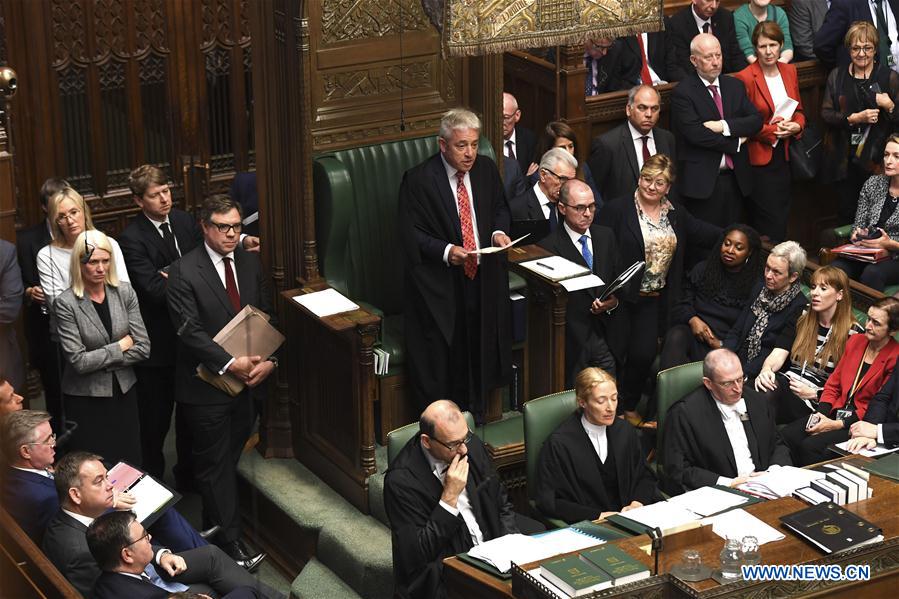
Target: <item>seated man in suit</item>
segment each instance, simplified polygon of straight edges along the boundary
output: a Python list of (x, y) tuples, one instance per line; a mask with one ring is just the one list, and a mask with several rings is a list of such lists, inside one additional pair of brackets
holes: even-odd
[(744, 482), (753, 474), (764, 471), (772, 465), (791, 465), (790, 455), (776, 428), (773, 407), (749, 386), (745, 386), (742, 366), (736, 354), (727, 349), (718, 349), (710, 352), (703, 361), (703, 386), (675, 403), (669, 410), (664, 433), (664, 470), (669, 493), (676, 494), (704, 486), (719, 485), (735, 487)]
[(634, 56), (633, 60), (639, 65), (639, 70), (635, 75), (635, 79), (630, 83), (655, 86), (667, 83), (669, 79), (666, 60), (667, 40), (666, 31), (643, 33), (619, 38), (618, 42), (623, 46), (622, 52), (629, 53)]
[(899, 369), (894, 369), (888, 381), (873, 397), (869, 403), (863, 419), (853, 423), (850, 427), (851, 438), (849, 442), (850, 451), (857, 452), (863, 449), (871, 449), (879, 444), (891, 448), (899, 447)]
[(625, 48), (624, 44), (611, 38), (601, 38), (597, 39), (588, 39), (585, 45), (584, 59), (587, 70), (585, 84), (585, 95), (589, 96), (626, 89), (632, 85), (639, 77), (641, 65), (639, 58)]
[[(566, 182), (561, 188), (559, 206), (563, 220), (563, 225), (541, 242), (541, 246), (566, 259), (588, 268), (606, 284), (612, 282), (622, 270), (619, 259), (615, 234), (610, 228), (594, 223), (596, 204), (592, 191), (586, 183), (576, 179)], [(566, 384), (569, 389), (577, 373), (589, 366), (596, 366), (614, 375), (616, 367), (615, 355), (621, 355), (620, 351), (613, 353), (608, 342), (612, 316), (611, 312), (618, 306), (618, 299), (613, 295), (601, 302), (598, 298), (605, 286), (569, 293), (566, 309)]]
[[(87, 597), (92, 589), (101, 571), (90, 553), (85, 535), (92, 522), (111, 509), (116, 509), (117, 498), (100, 457), (86, 452), (77, 451), (66, 455), (57, 464), (54, 481), (60, 502), (60, 509), (49, 522), (41, 544), (44, 553), (74, 587)], [(216, 571), (226, 572), (234, 587), (253, 583), (253, 577), (215, 546), (206, 545), (174, 554), (169, 550), (155, 551), (155, 565), (161, 568), (160, 576), (167, 574), (171, 577), (187, 569), (207, 568), (216, 563)], [(170, 585), (163, 583), (168, 591), (186, 590), (183, 585)], [(193, 583), (193, 578), (183, 579)], [(148, 572), (152, 579), (154, 573)], [(131, 511), (126, 508), (120, 511)]]
[(671, 132), (657, 126), (660, 114), (661, 96), (654, 87), (639, 85), (630, 89), (626, 106), (626, 121), (594, 139), (588, 164), (601, 194), (608, 200), (633, 195), (636, 189), (639, 174), (645, 160), (658, 153), (668, 155), (676, 164), (675, 140)]
[(539, 180), (523, 194), (510, 200), (510, 211), (513, 220), (530, 220), (547, 219), (549, 223), (549, 232), (555, 231), (559, 221), (558, 206), (559, 193), (563, 183), (576, 177), (577, 167), (577, 159), (564, 148), (552, 148), (542, 155), (539, 167)]
[(521, 114), (516, 98), (511, 93), (503, 92), (503, 120), (502, 124), (503, 138), (503, 154), (505, 158), (509, 158), (517, 162), (522, 176), (526, 178), (528, 169), (534, 157), (536, 142), (536, 134), (531, 130), (518, 124)]
[[(4, 483), (0, 491), (0, 499), (7, 510), (36, 544), (40, 544), (49, 521), (58, 511), (60, 506), (52, 469), (55, 453), (56, 437), (51, 428), (49, 413), (30, 410), (21, 410), (4, 418), (0, 426), (0, 441), (8, 465), (4, 474)], [(162, 513), (151, 528), (161, 541), (178, 551), (208, 545), (203, 535), (213, 534), (214, 530), (198, 533), (173, 507)], [(129, 493), (117, 495), (116, 502), (119, 509), (130, 509), (135, 500)]]
[[(161, 599), (171, 596), (173, 590), (224, 595), (235, 590), (256, 587), (258, 597), (274, 597), (273, 592), (254, 580), (250, 574), (235, 565), (221, 550), (212, 546), (176, 555), (165, 549), (151, 544), (152, 537), (137, 520), (133, 512), (111, 512), (95, 518), (86, 529), (86, 544), (97, 565), (101, 571), (94, 586), (93, 597), (97, 599), (114, 599), (126, 597), (133, 599)], [(153, 577), (151, 568), (162, 575)]]
[(691, 44), (696, 35), (703, 33), (713, 35), (720, 43), (724, 73), (731, 73), (739, 71), (746, 67), (747, 63), (737, 41), (733, 14), (730, 10), (720, 7), (720, 0), (693, 0), (691, 5), (684, 8), (667, 19), (666, 27), (668, 47), (667, 61), (669, 81), (681, 81), (693, 73), (693, 66), (691, 58), (693, 51)]
[(583, 520), (592, 520), (654, 502), (661, 498), (657, 490), (656, 479), (646, 464), (635, 429), (625, 420), (616, 418), (617, 402), (617, 388), (614, 378), (602, 369), (590, 367), (580, 371), (574, 384), (579, 408), (549, 436), (541, 448), (538, 460), (536, 502), (542, 514), (572, 523)]
[(789, 27), (795, 52), (793, 62), (807, 61), (815, 59), (814, 45), (815, 35), (821, 28), (830, 4), (829, 0), (792, 0), (788, 13)]
[(746, 139), (761, 129), (762, 120), (757, 110), (748, 98), (745, 87), (740, 81), (731, 77), (721, 77), (722, 53), (718, 40), (710, 34), (700, 34), (691, 42), (691, 60), (696, 72), (684, 78), (672, 93), (671, 102), (672, 129), (676, 137), (680, 176), (678, 190), (684, 204), (693, 215), (707, 222), (724, 227), (740, 220), (743, 198), (752, 192), (752, 174), (748, 159), (748, 152), (744, 147)]
[(396, 596), (403, 598), (438, 599), (447, 595), (442, 580), (443, 559), (468, 550), (475, 545), (507, 534), (520, 532), (517, 517), (482, 441), (468, 429), (466, 420), (456, 404), (447, 400), (438, 400), (427, 407), (420, 417), (420, 432), (410, 439), (391, 464), (385, 477), (384, 490), (385, 507), (391, 525)]

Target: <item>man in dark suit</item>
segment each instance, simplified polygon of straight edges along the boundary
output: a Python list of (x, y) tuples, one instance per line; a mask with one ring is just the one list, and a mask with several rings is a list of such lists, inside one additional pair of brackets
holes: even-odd
[[(83, 452), (72, 452), (61, 459), (54, 475), (61, 508), (50, 521), (42, 542), (42, 550), (71, 584), (85, 596), (91, 596), (91, 590), (100, 574), (100, 568), (92, 556), (85, 536), (92, 523), (115, 506), (118, 499), (107, 476), (107, 471), (97, 456)], [(182, 582), (190, 583), (206, 579), (211, 572), (222, 572), (232, 583), (231, 588), (253, 583), (253, 577), (214, 546), (207, 545), (175, 554), (163, 546), (155, 546), (152, 555), (153, 566), (145, 571), (148, 577), (169, 592), (183, 591), (187, 588)], [(121, 510), (116, 518), (135, 518), (131, 510)], [(149, 546), (149, 533), (142, 533), (143, 539)]]
[(821, 29), (830, 3), (826, 0), (791, 0), (789, 11), (789, 27), (794, 49), (794, 62), (809, 60), (815, 59), (814, 42), (816, 33)]
[(618, 42), (623, 46), (622, 52), (634, 56), (627, 62), (636, 62), (639, 66), (638, 72), (632, 75), (636, 79), (628, 83), (654, 86), (663, 84), (669, 81), (668, 69), (666, 60), (667, 42), (666, 30), (662, 31), (645, 33), (619, 38)]
[(874, 396), (869, 403), (863, 420), (853, 423), (850, 428), (852, 439), (850, 443), (855, 444), (860, 448), (872, 448), (879, 444), (891, 448), (899, 446), (899, 370), (894, 370), (886, 384)]
[[(144, 468), (155, 477), (163, 478), (165, 470), (163, 445), (170, 426), (175, 395), (176, 333), (168, 314), (166, 290), (169, 265), (202, 243), (202, 233), (195, 219), (173, 206), (168, 176), (154, 165), (143, 165), (130, 172), (129, 185), (135, 202), (141, 209), (118, 239), (132, 284), (137, 294), (141, 312), (151, 343), (151, 353), (149, 359), (135, 366), (139, 404), (142, 455)], [(180, 488), (191, 478), (189, 437), (183, 416), (180, 412), (176, 418), (176, 446), (179, 464), (175, 467), (175, 478)]]
[(495, 164), (489, 158), (476, 154), (481, 125), (478, 117), (466, 109), (452, 109), (442, 117), (439, 140), (440, 152), (405, 173), (399, 192), (399, 227), (405, 261), (405, 300), (404, 315), (410, 386), (414, 400), (423, 407), (442, 397), (449, 397), (473, 413), (479, 422), (485, 417), (486, 398), (490, 390), (506, 385), (511, 371), (509, 294), (503, 254), (479, 255), (474, 253), (483, 247), (509, 245), (509, 209)]
[(585, 44), (584, 61), (587, 70), (585, 80), (585, 96), (589, 96), (626, 89), (640, 78), (641, 70), (640, 55), (634, 53), (627, 49), (621, 41), (610, 38), (588, 39)]
[[(862, 21), (872, 22), (881, 34), (882, 28), (875, 19), (872, 4), (866, 0), (832, 0), (821, 25), (814, 37), (814, 52), (818, 59), (830, 67), (835, 65), (844, 66), (849, 64), (850, 58), (844, 43), (845, 34), (853, 22)], [(899, 23), (899, 0), (882, 0), (888, 4), (883, 7), (884, 25), (887, 29), (889, 40), (880, 40), (884, 43), (875, 50), (877, 62), (894, 70), (899, 69), (899, 34), (897, 34), (897, 23)], [(882, 45), (890, 48), (885, 61), (881, 51)]]
[[(591, 188), (583, 182), (575, 179), (567, 182), (562, 186), (559, 204), (564, 223), (551, 235), (540, 242), (541, 246), (566, 259), (588, 268), (606, 284), (612, 282), (621, 271), (615, 235), (611, 229), (594, 223), (596, 205)], [(567, 388), (571, 388), (578, 373), (588, 366), (600, 367), (614, 376), (616, 369), (616, 362), (607, 340), (612, 310), (619, 304), (614, 295), (601, 302), (598, 298), (605, 286), (598, 287), (569, 293), (566, 311), (566, 342), (565, 355)]]
[[(203, 204), (200, 217), (204, 242), (171, 265), (166, 293), (169, 308), (179, 341), (176, 371), (176, 397), (190, 430), (195, 478), (203, 500), (204, 526), (221, 525), (216, 542), (236, 561), (254, 560), (242, 543), (236, 469), (243, 447), (250, 435), (255, 417), (251, 396), (275, 369), (277, 359), (264, 356), (232, 356), (212, 339), (245, 306), (250, 305), (272, 315), (269, 285), (258, 256), (238, 248), (242, 217), (239, 204), (227, 196), (210, 196)], [(201, 363), (211, 373), (223, 374), (228, 372), (247, 385), (237, 396), (232, 396), (197, 377), (196, 370)]]
[(719, 42), (724, 72), (731, 73), (741, 70), (747, 66), (747, 62), (737, 42), (732, 11), (719, 6), (721, 0), (693, 0), (692, 5), (684, 8), (667, 19), (666, 29), (668, 46), (667, 55), (667, 65), (669, 81), (680, 81), (693, 74), (691, 42), (699, 33), (713, 34)]
[(17, 259), (15, 246), (7, 241), (0, 239), (0, 378), (5, 378), (15, 387), (24, 388), (24, 367), (16, 336), (15, 325), (21, 311), (23, 294), (23, 286), (20, 268)]
[[(4, 418), (0, 427), (0, 441), (8, 466), (3, 474), (4, 484), (0, 490), (0, 501), (21, 527), (36, 543), (40, 544), (48, 523), (58, 510), (60, 506), (52, 470), (56, 439), (51, 429), (49, 413), (30, 410), (21, 410)], [(153, 533), (165, 544), (178, 550), (185, 550), (204, 546), (208, 543), (175, 509), (171, 508), (164, 511), (151, 526)], [(118, 496), (120, 509), (129, 509), (135, 500), (127, 493)]]
[[(29, 364), (40, 372), (47, 410), (53, 415), (53, 424), (58, 427), (61, 407), (60, 374), (61, 370), (57, 345), (51, 341), (49, 312), (47, 311), (44, 294), (40, 284), (37, 266), (37, 253), (52, 241), (50, 224), (45, 218), (38, 223), (17, 233), (17, 245), (19, 265), (21, 269), (26, 309), (25, 328), (28, 345)], [(58, 192), (69, 187), (68, 181), (58, 178), (49, 178), (43, 184), (40, 191), (40, 201), (43, 214), (47, 214), (49, 200)]]
[(544, 219), (549, 221), (549, 232), (555, 231), (559, 223), (558, 204), (560, 190), (564, 182), (575, 178), (577, 173), (577, 159), (563, 148), (553, 148), (544, 153), (540, 161), (539, 178), (536, 184), (520, 196), (514, 198), (509, 202), (511, 215), (513, 220), (535, 220)]
[(726, 349), (710, 351), (703, 362), (703, 387), (691, 393), (671, 407), (665, 424), (664, 445), (664, 471), (669, 493), (678, 494), (701, 487), (715, 484), (734, 487), (746, 481), (749, 476), (767, 469), (772, 465), (791, 465), (790, 455), (776, 428), (774, 410), (767, 400), (745, 386), (742, 367), (736, 354)]
[(420, 417), (420, 433), (410, 439), (390, 465), (384, 483), (385, 508), (391, 525), (395, 585), (395, 594), (404, 599), (439, 599), (447, 595), (442, 582), (443, 559), (468, 550), (485, 541), (519, 531), (512, 505), (481, 440), (469, 430), (464, 416), (453, 402), (442, 400), (430, 404)]
[(672, 127), (678, 144), (677, 151), (679, 163), (678, 184), (679, 194), (686, 206), (694, 216), (711, 223), (723, 227), (739, 220), (742, 212), (743, 197), (749, 194), (752, 188), (752, 174), (748, 159), (748, 152), (743, 147), (747, 138), (757, 132), (762, 126), (762, 120), (757, 110), (748, 98), (743, 83), (731, 77), (721, 77), (721, 49), (717, 39), (709, 34), (700, 34), (693, 40), (691, 60), (697, 71), (686, 78), (673, 90), (671, 102)]
[[(259, 597), (274, 597), (275, 593), (232, 562), (217, 548), (211, 547), (175, 554), (151, 544), (152, 537), (136, 519), (132, 512), (110, 512), (95, 519), (86, 530), (86, 542), (92, 556), (102, 571), (96, 581), (93, 594), (94, 599), (115, 599), (126, 597), (133, 599), (161, 599), (169, 597), (176, 583), (188, 592), (205, 594), (211, 592), (222, 596), (236, 590), (255, 587)], [(149, 572), (150, 564), (160, 575), (155, 580)]]
[(512, 94), (503, 92), (503, 121), (502, 125), (503, 137), (503, 153), (504, 157), (516, 160), (522, 174), (526, 179), (529, 167), (535, 159), (536, 137), (533, 131), (518, 124), (521, 117), (521, 111), (518, 106), (517, 100)]
[(594, 139), (588, 164), (598, 187), (604, 198), (611, 200), (619, 197), (632, 196), (636, 188), (640, 170), (646, 158), (659, 153), (667, 155), (676, 163), (675, 139), (670, 132), (658, 126), (661, 104), (661, 97), (655, 88), (643, 84), (630, 89), (626, 109), (627, 121)]

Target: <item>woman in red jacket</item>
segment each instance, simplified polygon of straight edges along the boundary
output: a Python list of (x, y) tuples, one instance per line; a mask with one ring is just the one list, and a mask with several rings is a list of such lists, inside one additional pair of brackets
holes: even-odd
[[(774, 21), (763, 21), (755, 27), (751, 38), (758, 60), (734, 75), (746, 86), (747, 95), (762, 117), (763, 123), (762, 129), (748, 140), (749, 159), (754, 171), (753, 190), (749, 199), (750, 224), (761, 234), (774, 243), (784, 240), (789, 212), (791, 175), (788, 162), (790, 138), (801, 135), (805, 122), (799, 90), (797, 72), (795, 66), (778, 61), (784, 38), (781, 28)], [(795, 110), (784, 109), (792, 104), (791, 99), (796, 102)]]
[(850, 439), (850, 426), (864, 417), (870, 400), (883, 386), (890, 377), (899, 356), (899, 345), (892, 336), (899, 331), (899, 300), (887, 296), (875, 302), (868, 310), (868, 319), (865, 325), (865, 333), (854, 335), (848, 340), (842, 357), (826, 383), (815, 413), (808, 417), (804, 416), (786, 426), (781, 434), (790, 449), (795, 464), (802, 466), (825, 460), (829, 458), (827, 448), (830, 444), (843, 442)]

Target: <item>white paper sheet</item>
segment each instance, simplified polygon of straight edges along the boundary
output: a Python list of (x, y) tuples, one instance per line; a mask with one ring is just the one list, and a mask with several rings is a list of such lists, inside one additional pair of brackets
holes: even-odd
[(554, 281), (559, 281), (587, 274), (591, 271), (585, 267), (559, 256), (548, 256), (546, 257), (521, 263), (520, 265), (537, 274)]
[(604, 283), (601, 278), (592, 273), (587, 275), (563, 280), (559, 282), (568, 292), (572, 292), (597, 287), (603, 285)]
[[(899, 447), (889, 448), (879, 444), (872, 449), (867, 449), (856, 452), (860, 455), (868, 457), (875, 457), (899, 451)], [(836, 447), (845, 451), (849, 451), (848, 447), (849, 441), (835, 444)]]
[(331, 288), (320, 291), (306, 294), (297, 295), (292, 299), (298, 303), (307, 308), (320, 318), (340, 313), (360, 309), (358, 305), (347, 298), (335, 289)]
[(826, 477), (823, 472), (789, 466), (779, 466), (773, 465), (765, 472), (757, 476), (750, 477), (748, 481), (738, 486), (738, 489), (753, 493), (765, 494), (769, 491), (778, 497), (786, 497), (791, 495), (796, 489), (810, 485), (811, 481)]
[(467, 252), (470, 254), (480, 255), (498, 253), (509, 249), (530, 235), (530, 232), (514, 240), (506, 246), (491, 246), (483, 247), (479, 250), (474, 250)]
[(596, 546), (605, 543), (601, 540), (567, 528), (551, 531), (537, 536), (527, 536), (519, 534), (511, 534), (488, 541), (473, 548), (469, 551), (469, 556), (477, 558), (489, 563), (502, 572), (507, 572), (511, 567), (512, 562), (520, 565), (541, 560), (561, 554)]
[(630, 510), (619, 514), (623, 517), (633, 520), (650, 527), (665, 530), (700, 520), (700, 516), (685, 508), (669, 501), (663, 501)]
[(136, 503), (133, 509), (139, 522), (142, 521), (173, 497), (171, 492), (156, 481), (151, 476), (147, 475), (142, 478), (139, 482), (132, 487), (129, 491), (136, 499)]
[[(748, 498), (712, 487), (703, 487), (668, 499), (667, 503), (673, 503), (704, 517), (712, 515), (747, 502)], [(625, 512), (623, 516), (628, 516), (630, 512)]]
[(746, 536), (752, 536), (756, 537), (760, 545), (770, 542), (785, 539), (784, 535), (758, 518), (742, 509), (735, 509), (703, 520), (703, 524), (711, 524), (713, 532), (722, 538), (741, 539)]

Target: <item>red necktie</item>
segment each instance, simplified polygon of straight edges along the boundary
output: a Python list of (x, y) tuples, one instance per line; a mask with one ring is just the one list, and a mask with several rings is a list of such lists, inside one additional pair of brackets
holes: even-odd
[(643, 135), (645, 136), (641, 136), (642, 144), (642, 156), (644, 164), (650, 157), (650, 152), (648, 146), (648, 136)]
[(231, 265), (231, 258), (224, 257), (225, 281), (226, 292), (233, 307), (236, 312), (240, 312), (241, 308), (240, 296), (237, 287), (233, 271)]
[(641, 80), (643, 84), (652, 86), (652, 79), (649, 70), (647, 52), (643, 40), (642, 34), (636, 35), (641, 54)]
[[(457, 190), (457, 201), (463, 241), (463, 246), (466, 251), (472, 251), (476, 250), (476, 246), (471, 216), (470, 200), (467, 189), (464, 184), (464, 180), (465, 172), (459, 170), (456, 175), (458, 181)], [(477, 261), (476, 256), (472, 256), (465, 260), (463, 267), (465, 275), (470, 279), (474, 279), (477, 271)]]
[[(723, 103), (721, 97), (719, 93), (716, 85), (709, 85), (708, 87), (712, 93), (713, 99), (717, 108), (719, 114), (722, 120), (724, 119)], [(728, 169), (733, 169), (733, 160), (729, 155), (725, 153), (725, 164)]]

